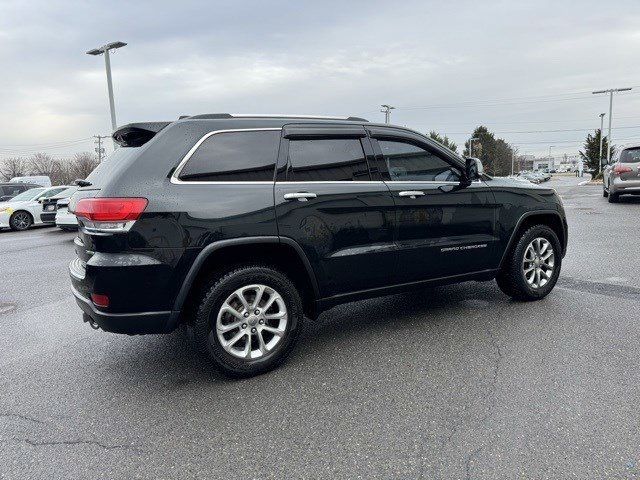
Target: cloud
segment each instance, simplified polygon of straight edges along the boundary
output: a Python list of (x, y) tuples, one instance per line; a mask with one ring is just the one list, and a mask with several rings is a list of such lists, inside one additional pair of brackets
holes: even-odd
[[(380, 103), (397, 105), (391, 120), (424, 131), (433, 129), (450, 135), (460, 145), (475, 126), (482, 123), (497, 131), (549, 130), (555, 127), (584, 128), (585, 132), (498, 134), (519, 145), (521, 151), (544, 152), (546, 140), (574, 152), (588, 129), (598, 126), (597, 114), (607, 108), (606, 99), (593, 97), (551, 102), (561, 94), (638, 83), (640, 40), (637, 30), (640, 8), (637, 2), (617, 1), (614, 9), (602, 9), (600, 2), (437, 2), (411, 1), (189, 2), (51, 2), (39, 0), (28, 2), (3, 2), (0, 6), (0, 60), (3, 66), (0, 94), (0, 156), (21, 151), (19, 145), (85, 138), (110, 131), (103, 58), (84, 55), (85, 51), (109, 41), (122, 40), (130, 45), (114, 53), (112, 60), (118, 122), (175, 118), (182, 114), (217, 112), (294, 113), (357, 115), (381, 121)], [(616, 126), (640, 124), (634, 117), (639, 105), (635, 91), (616, 100)], [(617, 138), (640, 136), (640, 128), (616, 131)], [(516, 100), (535, 96), (545, 101)], [(415, 108), (430, 105), (449, 105), (435, 108)], [(51, 153), (69, 153), (63, 148)], [(90, 140), (82, 148), (93, 148)]]

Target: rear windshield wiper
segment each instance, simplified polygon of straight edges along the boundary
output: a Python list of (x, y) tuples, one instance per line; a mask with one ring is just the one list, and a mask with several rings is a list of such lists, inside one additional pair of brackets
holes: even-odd
[(74, 182), (74, 184), (80, 187), (84, 187), (91, 186), (92, 184), (92, 183), (85, 180), (80, 179), (76, 179)]

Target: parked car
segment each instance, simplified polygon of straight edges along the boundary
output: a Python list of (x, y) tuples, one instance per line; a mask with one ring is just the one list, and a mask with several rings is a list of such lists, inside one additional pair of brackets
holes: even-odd
[(0, 183), (0, 202), (4, 202), (9, 200), (21, 193), (32, 188), (40, 187), (40, 185), (33, 184), (27, 183), (9, 182), (7, 183)]
[(610, 203), (614, 203), (618, 202), (620, 196), (626, 194), (640, 194), (640, 144), (632, 144), (624, 147), (615, 153), (611, 160), (610, 164), (606, 165), (603, 171), (603, 195)]
[(24, 176), (14, 177), (9, 180), (10, 183), (30, 183), (45, 187), (51, 187), (52, 183), (50, 177), (41, 175), (37, 175), (35, 176)]
[(533, 173), (534, 172), (521, 172), (518, 176), (530, 182), (535, 184), (539, 184), (541, 182), (541, 178)]
[(266, 117), (212, 114), (184, 118), (175, 122), (135, 123), (120, 127), (112, 136), (120, 146), (90, 174), (71, 198), (69, 209), (78, 217), (77, 257), (69, 266), (73, 294), (89, 325), (111, 332), (133, 334), (166, 333), (183, 324), (190, 330), (198, 348), (228, 375), (245, 376), (264, 372), (281, 363), (296, 343), (304, 316), (316, 318), (320, 312), (340, 303), (455, 282), (496, 279), (501, 290), (517, 300), (537, 300), (546, 296), (556, 285), (567, 243), (567, 224), (562, 203), (553, 189), (483, 174), (481, 161), (462, 158), (425, 136), (409, 129), (353, 118)]
[(69, 198), (58, 200), (57, 206), (57, 210), (55, 218), (55, 222), (56, 226), (65, 231), (72, 231), (77, 230), (78, 226), (77, 218), (74, 214), (69, 212), (68, 207), (71, 198)]
[(42, 209), (42, 200), (50, 197), (69, 187), (65, 186), (59, 186), (46, 188), (45, 187), (33, 188), (25, 191), (8, 201), (0, 203), (0, 228), (10, 228), (13, 230), (25, 230), (33, 225), (43, 224), (40, 216)]
[[(57, 224), (56, 220), (58, 210), (64, 201), (64, 208), (68, 207), (68, 200), (70, 196), (77, 191), (78, 187), (76, 186), (71, 186), (57, 194), (42, 200), (42, 212), (40, 216), (42, 223)], [(74, 222), (74, 229), (78, 226)]]

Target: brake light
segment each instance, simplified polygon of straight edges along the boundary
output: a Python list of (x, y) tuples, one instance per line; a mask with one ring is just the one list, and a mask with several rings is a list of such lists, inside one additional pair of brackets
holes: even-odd
[(624, 165), (620, 164), (616, 164), (613, 170), (615, 174), (630, 173), (633, 171), (631, 167)]
[(147, 198), (89, 198), (79, 200), (77, 204), (74, 212), (76, 216), (85, 218), (93, 222), (125, 222), (137, 220), (145, 209), (148, 203)]

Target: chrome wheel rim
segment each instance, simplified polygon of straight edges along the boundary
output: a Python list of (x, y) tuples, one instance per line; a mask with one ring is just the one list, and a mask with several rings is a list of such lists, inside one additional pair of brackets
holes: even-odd
[(251, 360), (269, 355), (278, 345), (286, 332), (288, 321), (288, 315), (285, 303), (280, 294), (274, 289), (268, 286), (260, 284), (254, 284), (241, 287), (228, 296), (218, 313), (216, 323), (216, 333), (218, 340), (225, 351), (235, 357), (247, 360)]
[(14, 221), (14, 226), (19, 229), (24, 229), (28, 227), (30, 222), (29, 219), (28, 214), (22, 212), (15, 214)]
[(522, 270), (525, 280), (531, 288), (538, 289), (544, 287), (551, 279), (553, 275), (555, 263), (555, 256), (553, 248), (550, 242), (546, 238), (538, 237), (529, 244), (525, 250), (522, 266)]

